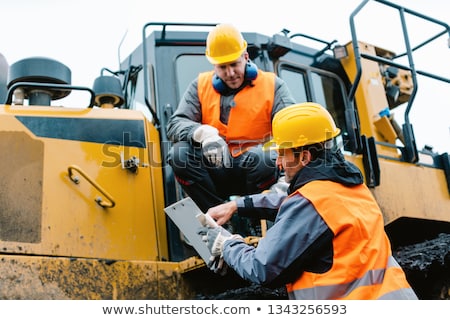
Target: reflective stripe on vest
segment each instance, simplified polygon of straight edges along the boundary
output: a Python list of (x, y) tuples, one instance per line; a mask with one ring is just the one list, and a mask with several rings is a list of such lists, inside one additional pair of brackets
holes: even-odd
[(263, 143), (269, 139), (271, 135), (271, 129), (272, 113), (275, 91), (275, 74), (258, 70), (258, 76), (252, 82), (252, 86), (247, 86), (237, 93), (234, 98), (234, 105), (230, 110), (228, 125), (223, 124), (220, 120), (220, 101), (221, 95), (213, 89), (212, 83), (213, 71), (201, 73), (198, 79), (198, 95), (202, 110), (202, 124), (208, 124), (218, 128), (220, 135), (225, 138), (230, 148), (232, 155), (236, 156), (247, 148), (257, 144)]
[[(333, 261), (331, 269), (324, 273), (320, 274), (305, 271), (295, 282), (287, 285), (288, 294), (291, 299), (318, 299), (322, 300), (337, 299), (370, 300), (375, 299), (418, 299), (410, 287), (403, 271), (392, 256), (390, 243), (384, 231), (384, 221), (380, 210), (368, 188), (364, 185), (346, 187), (340, 184), (328, 181), (312, 181), (296, 191), (310, 201), (335, 235), (333, 242)], [(333, 197), (329, 197), (331, 193)]]

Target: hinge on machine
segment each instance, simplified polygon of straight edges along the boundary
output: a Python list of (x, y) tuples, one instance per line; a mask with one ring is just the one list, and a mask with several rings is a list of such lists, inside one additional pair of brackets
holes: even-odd
[(139, 166), (140, 161), (139, 160), (137, 157), (133, 156), (127, 160), (124, 159), (124, 156), (122, 151), (121, 153), (121, 160), (122, 168), (125, 169), (129, 170), (131, 172), (136, 174)]

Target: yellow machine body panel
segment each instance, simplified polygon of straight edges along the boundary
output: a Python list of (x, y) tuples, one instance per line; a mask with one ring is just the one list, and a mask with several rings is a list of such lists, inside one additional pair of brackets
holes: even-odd
[[(400, 218), (405, 218), (424, 219), (434, 221), (448, 222), (450, 209), (450, 196), (449, 196), (444, 172), (435, 168), (380, 158), (379, 160), (380, 170), (380, 185), (370, 189), (376, 199), (383, 213), (386, 226)], [(346, 159), (358, 166), (364, 174), (362, 157), (357, 155), (346, 156)], [(422, 183), (427, 180), (430, 183)]]
[[(145, 260), (156, 261), (167, 257), (166, 232), (162, 201), (156, 197), (162, 197), (163, 191), (160, 154), (158, 133), (140, 112), (127, 110), (101, 109), (68, 109), (45, 107), (15, 107), (5, 106), (0, 108), (0, 120), (2, 124), (0, 144), (4, 152), (4, 165), (0, 170), (2, 176), (0, 202), (0, 251), (6, 253), (110, 259)], [(161, 211), (161, 215), (153, 214)]]
[(138, 261), (134, 260), (109, 262), (104, 260), (90, 259), (74, 259), (68, 258), (16, 255), (0, 255), (1, 267), (0, 280), (2, 284), (0, 288), (0, 299), (30, 299), (39, 300), (43, 299), (62, 300), (92, 300), (96, 299), (109, 300), (113, 299), (124, 300), (162, 299), (166, 300), (173, 299), (192, 299), (195, 293), (192, 286), (184, 279), (180, 269), (181, 263), (165, 262)]
[(446, 222), (450, 221), (450, 197), (445, 176), (443, 170), (396, 161), (380, 159), (381, 185), (371, 190), (383, 212), (386, 225), (402, 217), (421, 219)]

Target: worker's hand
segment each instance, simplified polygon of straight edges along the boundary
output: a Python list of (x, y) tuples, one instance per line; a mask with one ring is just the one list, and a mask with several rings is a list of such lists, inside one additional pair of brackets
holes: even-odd
[(228, 266), (224, 261), (223, 256), (216, 257), (212, 256), (211, 256), (209, 261), (207, 265), (209, 269), (215, 273), (220, 275), (223, 276), (227, 273)]
[(230, 167), (231, 161), (231, 155), (229, 151), (228, 146), (224, 140), (220, 136), (211, 137), (206, 139), (202, 144), (203, 154), (204, 156), (212, 166), (219, 167)]
[(224, 139), (219, 136), (217, 129), (209, 125), (202, 125), (196, 129), (193, 134), (193, 140), (201, 144), (202, 148), (203, 155), (207, 160), (210, 165), (217, 167), (231, 167), (231, 155), (229, 151), (228, 146)]
[(232, 217), (232, 216), (237, 210), (237, 205), (236, 201), (230, 201), (225, 203), (224, 203), (211, 208), (207, 211), (207, 214), (212, 217), (216, 221), (218, 225), (222, 225), (229, 221)]
[(241, 235), (234, 235), (229, 232), (220, 226), (213, 228), (207, 227), (202, 229), (199, 233), (202, 237), (202, 241), (206, 244), (212, 256), (217, 257), (222, 256), (223, 246), (225, 241), (238, 238), (242, 239)]
[(229, 232), (221, 226), (214, 227), (202, 226), (198, 232), (198, 234), (202, 235), (202, 240), (207, 246), (211, 254), (211, 256), (207, 264), (208, 268), (215, 273), (222, 275), (226, 274), (228, 266), (225, 262), (223, 256), (223, 246), (226, 241), (232, 239), (244, 239), (239, 235), (234, 235)]

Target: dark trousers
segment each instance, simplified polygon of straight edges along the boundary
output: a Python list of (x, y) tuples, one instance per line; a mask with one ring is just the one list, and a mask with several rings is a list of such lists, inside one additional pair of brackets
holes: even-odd
[(203, 212), (206, 212), (209, 208), (229, 200), (229, 197), (234, 195), (239, 196), (261, 192), (267, 189), (276, 182), (279, 176), (279, 171), (275, 163), (277, 155), (275, 151), (263, 151), (261, 146), (252, 147), (246, 152), (232, 159), (232, 163), (229, 168), (219, 167), (221, 168), (213, 167), (205, 160), (199, 147), (195, 147), (190, 143), (182, 141), (174, 144), (169, 152), (167, 161), (172, 168), (176, 178), (182, 187), (186, 194), (192, 198)]

